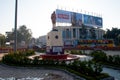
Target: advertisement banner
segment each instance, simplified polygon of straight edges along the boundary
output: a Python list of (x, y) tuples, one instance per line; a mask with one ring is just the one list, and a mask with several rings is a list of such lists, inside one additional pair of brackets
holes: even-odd
[(82, 26), (82, 14), (78, 13), (76, 13), (76, 26)]
[(82, 24), (82, 14), (73, 12), (71, 12), (71, 22), (73, 26), (81, 26)]
[(71, 12), (63, 10), (61, 10), (57, 9), (56, 12), (56, 22), (67, 23), (71, 23)]
[(90, 26), (95, 25), (95, 21), (93, 16), (83, 14), (85, 15), (83, 15), (84, 17), (84, 24)]
[(81, 26), (82, 24), (82, 14), (81, 13), (77, 13), (68, 11), (62, 10), (57, 9), (56, 12), (56, 22), (66, 23), (70, 23), (74, 26)]
[(84, 17), (84, 21), (83, 19), (85, 25), (90, 26), (102, 27), (102, 18), (89, 15), (84, 14), (83, 17)]
[(55, 12), (56, 16), (56, 22), (65, 23), (71, 23), (73, 27), (74, 26), (82, 26), (82, 24), (89, 26), (92, 26), (90, 27), (94, 26), (98, 27), (102, 27), (103, 24), (101, 23), (103, 22), (101, 17), (98, 17), (90, 15), (83, 14), (79, 13), (73, 12), (62, 10), (56, 9), (56, 14)]
[(95, 21), (95, 25), (101, 27), (102, 27), (102, 18), (98, 17), (94, 17)]

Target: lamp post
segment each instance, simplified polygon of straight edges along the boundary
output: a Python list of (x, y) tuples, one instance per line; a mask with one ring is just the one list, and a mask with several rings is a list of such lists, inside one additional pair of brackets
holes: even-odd
[(15, 20), (14, 29), (15, 27), (14, 34), (14, 52), (18, 51), (17, 50), (17, 0), (15, 0)]

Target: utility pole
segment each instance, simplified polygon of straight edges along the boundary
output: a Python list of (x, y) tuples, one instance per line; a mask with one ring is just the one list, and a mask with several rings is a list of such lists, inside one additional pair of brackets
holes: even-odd
[(14, 52), (18, 51), (17, 50), (17, 0), (15, 0), (15, 20), (14, 29), (15, 27), (14, 34)]

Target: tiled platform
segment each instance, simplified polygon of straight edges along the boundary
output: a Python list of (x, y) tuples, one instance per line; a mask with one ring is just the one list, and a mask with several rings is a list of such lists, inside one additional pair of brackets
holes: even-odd
[(4, 79), (2, 80), (7, 79), (8, 80), (9, 77), (9, 80), (15, 80), (13, 79), (17, 80), (15, 79), (20, 80), (35, 80), (33, 79), (38, 80), (74, 80), (74, 78), (68, 74), (64, 72), (55, 70), (42, 69), (38, 68), (30, 68), (18, 67), (14, 67), (3, 65), (0, 64), (0, 80)]

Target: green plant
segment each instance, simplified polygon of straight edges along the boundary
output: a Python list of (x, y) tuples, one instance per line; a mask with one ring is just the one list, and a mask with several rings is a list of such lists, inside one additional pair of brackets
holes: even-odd
[(34, 65), (38, 65), (39, 63), (39, 57), (34, 57), (33, 62)]
[(84, 54), (84, 52), (83, 54), (81, 50), (72, 50), (71, 49), (70, 54), (82, 55)]
[(91, 56), (92, 56), (94, 61), (98, 62), (102, 62), (107, 61), (107, 58), (106, 53), (105, 53), (102, 51), (93, 51), (92, 53), (91, 51)]
[(2, 58), (2, 62), (5, 63), (9, 64), (20, 65), (27, 64), (31, 63), (31, 60), (26, 57), (34, 54), (35, 54), (34, 51), (30, 50), (26, 50), (28, 51), (20, 51), (15, 53), (13, 52), (9, 53)]
[[(28, 54), (31, 55), (34, 53), (30, 51), (26, 52), (24, 52), (10, 53), (4, 56), (2, 60), (3, 62), (4, 63), (12, 65), (21, 66), (35, 66), (39, 67), (37, 66), (47, 67), (60, 68), (66, 70), (67, 70), (78, 75), (79, 76), (86, 78), (88, 80), (98, 80), (104, 77), (107, 77), (105, 76), (102, 74), (101, 75), (102, 70), (102, 66), (98, 63), (91, 61), (84, 61), (76, 60), (72, 62), (67, 63), (66, 61), (52, 60), (50, 59), (46, 60), (48, 59), (44, 60), (40, 60), (39, 57), (36, 57), (32, 60), (27, 58)], [(97, 77), (94, 77), (95, 76)]]
[(113, 55), (115, 56), (109, 55), (107, 57), (106, 53), (105, 53), (102, 51), (95, 51), (91, 52), (91, 54), (92, 58), (93, 56), (93, 61), (101, 63), (107, 65), (118, 67), (120, 67), (120, 56), (118, 55)]

